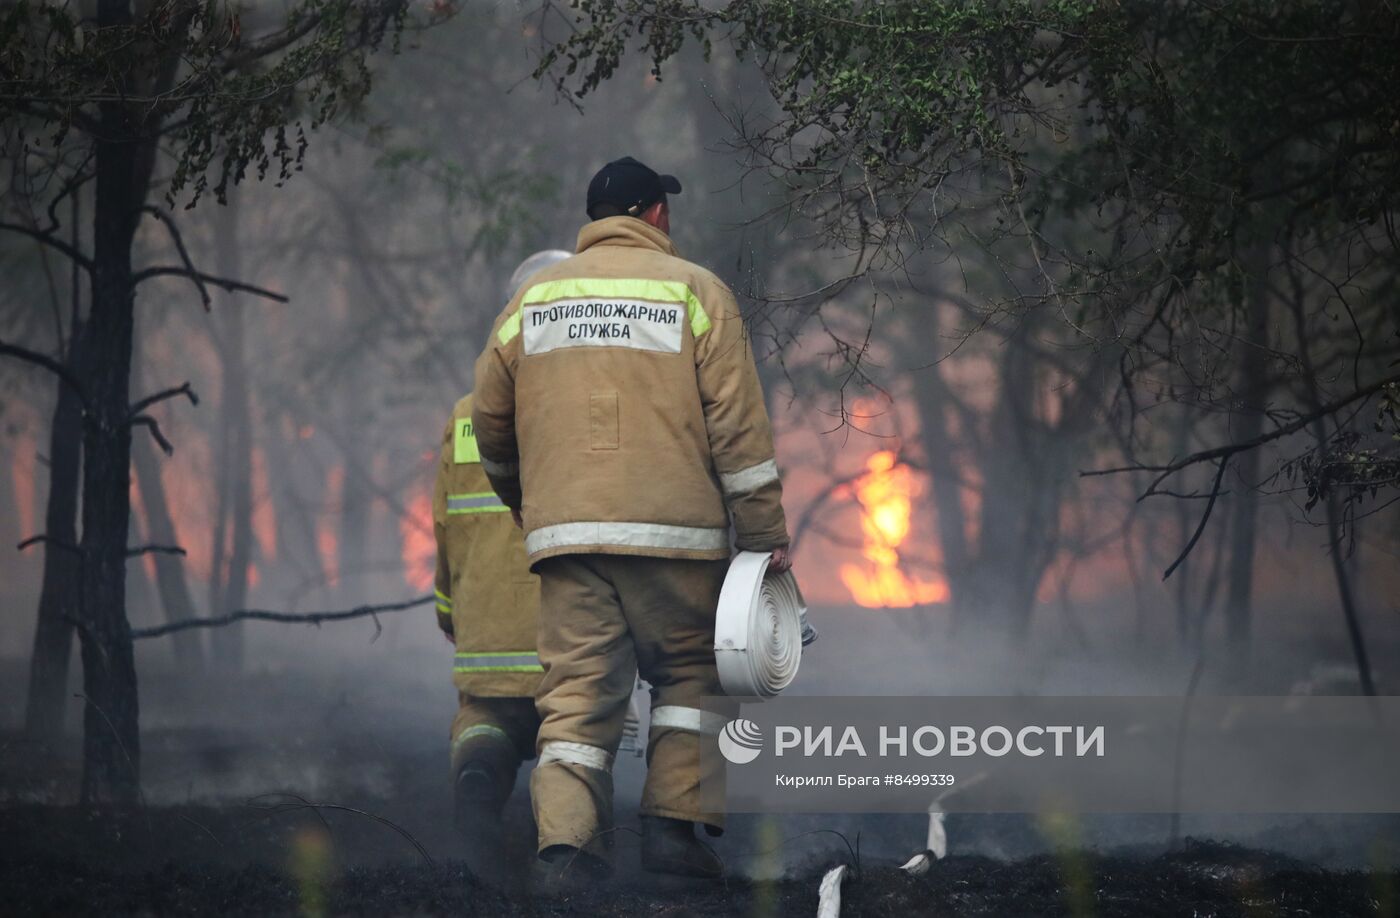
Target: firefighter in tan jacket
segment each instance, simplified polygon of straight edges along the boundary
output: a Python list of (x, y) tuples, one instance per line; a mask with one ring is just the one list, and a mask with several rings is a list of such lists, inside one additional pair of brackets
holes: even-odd
[[(477, 868), (498, 866), (502, 847), (501, 811), (522, 762), (534, 757), (539, 720), (533, 699), (544, 671), (535, 652), (540, 582), (529, 570), (521, 532), (490, 485), (482, 467), (472, 425), (470, 394), (457, 402), (443, 434), (433, 499), (434, 533), (437, 545), (435, 594), (438, 624), (455, 645), (453, 680), (459, 696), (459, 708), (451, 729), (451, 773), (454, 779), (456, 820), (468, 844), (468, 853)], [(514, 291), (538, 269), (568, 257), (568, 252), (548, 250), (532, 255), (518, 267), (507, 289)]]
[(774, 552), (773, 567), (785, 570), (788, 539), (770, 427), (748, 340), (732, 294), (713, 274), (679, 257), (670, 239), (667, 194), (680, 192), (679, 182), (627, 158), (604, 166), (589, 186), (588, 212), (574, 257), (538, 272), (500, 315), (477, 366), (474, 423), (483, 466), (495, 490), (522, 521), (531, 566), (541, 577), (542, 603), (538, 648), (545, 673), (539, 692), (539, 764), (530, 781), (544, 881), (558, 881), (565, 865), (596, 875), (605, 873), (612, 800), (610, 768), (619, 743), (634, 663), (654, 688), (642, 811), (644, 868), (710, 878), (720, 874), (719, 860), (693, 835), (696, 821), (718, 834), (723, 816), (701, 808), (700, 785), (723, 777), (701, 774), (701, 749), (729, 719), (713, 655), (715, 609), (730, 555), (730, 523), (739, 549)]
[(543, 672), (536, 650), (539, 579), (529, 571), (522, 537), (507, 508), (493, 491), (482, 468), (471, 419), (471, 395), (457, 402), (443, 438), (433, 501), (434, 530), (438, 548), (435, 587), (438, 623), (455, 645), (453, 679), (460, 705), (451, 730), (451, 759), (457, 823), (468, 843), (469, 854), (478, 866), (489, 863), (502, 844), (500, 813), (522, 761), (534, 757), (539, 720), (533, 700)]

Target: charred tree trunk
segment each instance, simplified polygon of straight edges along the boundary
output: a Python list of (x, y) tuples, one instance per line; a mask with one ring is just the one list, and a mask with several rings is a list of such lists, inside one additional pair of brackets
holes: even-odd
[[(216, 448), (214, 485), (215, 497), (210, 570), (208, 585), (207, 615), (214, 617), (228, 611), (224, 601), (224, 587), (226, 568), (226, 551), (229, 505), (229, 483), (227, 479), (228, 464), (224, 457), (230, 447), (228, 430), (221, 417), (218, 433), (215, 439)], [(217, 640), (211, 636), (211, 643), (217, 647)]]
[[(135, 802), (139, 793), (139, 710), (131, 633), (125, 606), (131, 428), (128, 417), (133, 321), (132, 244), (146, 182), (137, 182), (138, 146), (124, 104), (107, 101), (100, 106), (102, 131), (94, 142), (96, 176), (92, 305), (83, 363), (90, 410), (84, 432), (82, 532), (82, 656), (84, 671), (84, 765), (81, 794), (83, 802)], [(97, 19), (102, 26), (123, 25), (131, 20), (125, 0), (101, 0)]]
[[(133, 444), (132, 459), (136, 473), (139, 491), (147, 522), (147, 538), (154, 545), (179, 546), (178, 536), (168, 506), (157, 457), (149, 444)], [(153, 558), (156, 582), (166, 621), (173, 622), (197, 618), (193, 600), (185, 578), (184, 558), (158, 551)], [(174, 654), (177, 666), (195, 672), (203, 665), (204, 656), (202, 640), (197, 630), (189, 629), (175, 632), (172, 636)]]
[[(43, 578), (31, 659), (25, 721), (26, 734), (38, 738), (53, 738), (63, 732), (67, 702), (66, 695), (75, 621), (81, 620), (81, 556), (73, 549), (78, 543), (77, 521), (83, 433), (82, 403), (71, 387), (60, 382), (50, 433), (49, 450), (49, 480), (44, 531), (51, 539), (45, 546)], [(79, 373), (81, 326), (75, 321), (71, 329), (67, 366)]]
[[(1260, 450), (1251, 450), (1236, 458), (1235, 476), (1241, 485), (1232, 499), (1230, 523), (1232, 542), (1225, 611), (1227, 653), (1237, 667), (1246, 667), (1249, 658), (1252, 626), (1252, 600), (1258, 497), (1255, 487), (1259, 479)], [(1251, 266), (1258, 273), (1249, 282), (1246, 322), (1242, 340), (1238, 382), (1240, 416), (1231, 436), (1238, 441), (1246, 441), (1259, 436), (1263, 429), (1267, 392), (1269, 299), (1264, 283), (1262, 259), (1256, 259)]]
[[(1351, 575), (1347, 568), (1347, 556), (1344, 550), (1344, 530), (1342, 514), (1336, 493), (1330, 492), (1324, 497), (1328, 540), (1328, 551), (1361, 687), (1364, 695), (1373, 696), (1377, 694)], [(1322, 402), (1311, 352), (1304, 305), (1304, 290), (1295, 276), (1291, 309), (1294, 320), (1298, 351), (1307, 383), (1307, 398), (1314, 410), (1321, 407)], [(1328, 441), (1326, 420), (1320, 417), (1311, 425), (1319, 450), (1325, 449)]]
[(1377, 694), (1359, 614), (1350, 578), (1346, 568), (1346, 553), (1344, 549), (1344, 530), (1336, 494), (1329, 494), (1326, 500), (1326, 515), (1329, 543), (1329, 553), (1350, 642), (1357, 668), (1358, 678), (1363, 694), (1370, 697)]
[[(76, 391), (60, 382), (51, 426), (49, 452), (49, 489), (46, 501), (45, 533), (57, 539), (45, 548), (43, 578), (33, 646), (26, 707), (25, 730), (31, 737), (50, 739), (62, 734), (66, 722), (67, 688), (75, 622), (81, 619), (80, 555), (72, 547), (77, 546), (83, 424), (82, 407)], [(65, 363), (76, 376), (83, 374), (80, 364), (83, 327), (80, 266), (72, 260), (69, 279), (70, 319)], [(75, 190), (71, 196), (70, 227), (74, 249), (79, 248), (80, 194)], [(71, 547), (65, 550), (57, 547), (60, 543)]]
[[(1000, 369), (997, 399), (991, 413), (985, 443), (935, 365), (918, 393), (921, 433), (928, 467), (955, 629), (978, 628), (987, 630), (993, 637), (1022, 640), (1029, 629), (1039, 584), (1056, 552), (1063, 475), (1069, 451), (1036, 415), (1034, 400), (1036, 385), (1035, 358), (1018, 345), (1023, 329), (1007, 339), (1005, 360)], [(980, 469), (982, 489), (975, 540), (970, 539), (962, 497), (962, 476), (951, 449), (955, 438)], [(953, 432), (955, 418), (961, 430)]]
[[(955, 452), (950, 417), (955, 410), (955, 398), (942, 375), (942, 364), (936, 364), (927, 370), (922, 386), (917, 389), (921, 439), (929, 475), (945, 578), (948, 585), (954, 621), (958, 623), (964, 622), (969, 611), (963, 606), (968, 600), (969, 557), (965, 515), (962, 499), (962, 475), (954, 459)], [(931, 304), (929, 310), (931, 328), (929, 336), (936, 339), (938, 334), (938, 304)], [(974, 433), (963, 429), (963, 440), (970, 440)]]
[[(83, 436), (80, 642), (84, 673), (84, 744), (81, 798), (85, 803), (132, 803), (140, 794), (139, 706), (131, 631), (126, 612), (126, 555), (130, 516), (130, 454), (132, 425), (129, 394), (134, 330), (133, 242), (156, 160), (158, 117), (123, 100), (132, 93), (132, 74), (116, 74), (113, 98), (98, 105), (98, 129), (93, 136), (95, 187), (90, 314), (83, 342), (81, 379), (89, 402)], [(129, 26), (133, 20), (130, 0), (98, 0), (96, 22), (102, 28)], [(171, 87), (180, 58), (177, 51), (170, 52), (146, 91), (157, 96)], [(168, 25), (178, 32), (187, 29), (194, 10), (183, 10)]]
[[(1179, 646), (1184, 650), (1197, 650), (1193, 625), (1195, 619), (1190, 602), (1192, 579), (1195, 568), (1189, 555), (1181, 564), (1175, 575), (1174, 595), (1176, 618), (1176, 630)], [(1174, 519), (1175, 525), (1174, 544), (1185, 547), (1191, 536), (1190, 501), (1176, 500), (1174, 507)], [(1183, 414), (1174, 432), (1174, 455), (1185, 455), (1189, 444), (1190, 421), (1189, 416)]]
[[(1021, 355), (1018, 340), (1024, 329), (1009, 337), (999, 375), (999, 391), (991, 416), (990, 439), (979, 460), (983, 475), (979, 533), (972, 578), (973, 612), (1000, 637), (1012, 638), (1023, 633), (1028, 624), (1035, 591), (1026, 596), (1026, 582), (1030, 577), (1031, 560), (1025, 551), (1037, 534), (1031, 531), (1036, 500), (1034, 478), (1025, 460), (1032, 451), (1034, 373), (1029, 356)], [(1043, 571), (1036, 571), (1036, 583)]]
[[(1238, 664), (1246, 664), (1249, 658), (1252, 626), (1252, 592), (1258, 499), (1251, 485), (1258, 479), (1259, 462), (1256, 450), (1239, 459), (1236, 476), (1244, 484), (1233, 498), (1230, 526), (1232, 537), (1226, 605), (1226, 643), (1229, 657)], [(1244, 439), (1257, 437), (1261, 429), (1262, 414), (1258, 419), (1240, 424), (1238, 436)]]

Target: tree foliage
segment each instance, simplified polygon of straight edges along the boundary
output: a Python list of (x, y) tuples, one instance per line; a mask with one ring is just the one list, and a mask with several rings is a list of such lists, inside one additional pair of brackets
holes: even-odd
[[(947, 3), (918, 0), (736, 0), (718, 6), (693, 0), (591, 0), (571, 4), (572, 31), (545, 46), (537, 73), (568, 94), (587, 95), (631, 53), (646, 54), (657, 74), (687, 41), (728, 43), (766, 77), (775, 115), (734, 114), (737, 147), (750, 165), (787, 189), (786, 198), (767, 216), (809, 227), (815, 240), (849, 256), (842, 277), (813, 291), (828, 300), (859, 278), (893, 301), (932, 271), (943, 289), (971, 299), (979, 315), (964, 330), (1030, 323), (1080, 376), (1116, 366), (1117, 389), (1099, 406), (1136, 470), (1152, 466), (1136, 455), (1162, 449), (1161, 427), (1137, 423), (1155, 405), (1170, 401), (1200, 414), (1203, 429), (1229, 442), (1239, 436), (1212, 419), (1254, 416), (1270, 424), (1239, 439), (1269, 444), (1297, 418), (1396, 373), (1395, 283), (1400, 275), (1400, 94), (1400, 14), (1389, 4), (1302, 1), (1238, 3), (1054, 0)], [(1346, 401), (1316, 446), (1306, 487), (1326, 487), (1318, 475), (1336, 454), (1370, 455), (1350, 430), (1356, 405)], [(1377, 460), (1395, 450), (1390, 419), (1382, 424)], [(856, 363), (868, 353), (858, 340), (843, 350)]]
[[(21, 116), (16, 139), (21, 148), (36, 143), (58, 148), (74, 129), (89, 134), (99, 131), (98, 105), (121, 102), (135, 142), (169, 136), (174, 169), (165, 191), (170, 202), (188, 189), (190, 207), (209, 189), (223, 203), (229, 187), (253, 169), (260, 179), (273, 171), (280, 182), (301, 166), (307, 147), (307, 133), (359, 104), (372, 85), (368, 57), (388, 39), (396, 51), (408, 8), (402, 0), (302, 0), (274, 20), (264, 11), (218, 0), (162, 0), (143, 4), (122, 24), (97, 28), (74, 5), (20, 0), (0, 14), (0, 116)], [(174, 63), (179, 71), (172, 81), (159, 78)]]

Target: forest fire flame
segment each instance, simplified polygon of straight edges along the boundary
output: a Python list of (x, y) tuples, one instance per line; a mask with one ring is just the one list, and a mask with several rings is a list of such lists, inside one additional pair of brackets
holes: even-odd
[(840, 577), (858, 605), (870, 608), (900, 608), (946, 602), (949, 597), (948, 585), (941, 579), (928, 581), (907, 575), (900, 566), (899, 548), (908, 537), (911, 526), (912, 502), (919, 489), (911, 468), (899, 463), (893, 451), (880, 451), (869, 457), (866, 464), (867, 472), (852, 484), (861, 511), (861, 523), (864, 541), (863, 553), (865, 564), (847, 563), (840, 567)]

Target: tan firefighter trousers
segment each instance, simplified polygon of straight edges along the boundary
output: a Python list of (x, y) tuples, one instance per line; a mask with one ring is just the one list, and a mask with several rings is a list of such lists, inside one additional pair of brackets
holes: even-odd
[(728, 562), (596, 554), (554, 556), (535, 565), (541, 577), (541, 606), (538, 651), (545, 673), (536, 701), (540, 713), (539, 762), (531, 778), (531, 796), (539, 833), (539, 850), (563, 843), (601, 855), (610, 847), (613, 795), (611, 766), (620, 741), (635, 669), (652, 685), (652, 715), (647, 750), (648, 773), (641, 801), (641, 813), (701, 822), (722, 829), (722, 814), (701, 804), (701, 785), (705, 787), (705, 801), (723, 800), (723, 773), (714, 755), (701, 756), (701, 743), (711, 743), (736, 707), (723, 699), (713, 653), (715, 613)]
[(484, 761), (491, 764), (501, 783), (500, 790), (503, 796), (508, 795), (519, 765), (534, 754), (539, 721), (532, 697), (475, 697), (459, 690), (459, 708), (451, 729), (451, 767), (454, 778), (468, 761)]

